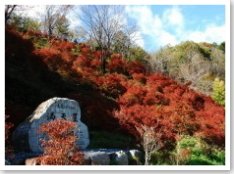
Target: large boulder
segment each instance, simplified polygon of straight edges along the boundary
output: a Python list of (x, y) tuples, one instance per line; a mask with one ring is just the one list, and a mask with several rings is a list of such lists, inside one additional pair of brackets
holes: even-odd
[(39, 132), (39, 129), (42, 124), (57, 119), (63, 119), (71, 121), (78, 123), (75, 130), (75, 134), (78, 138), (76, 143), (78, 148), (82, 149), (86, 149), (89, 144), (89, 135), (87, 126), (81, 122), (81, 112), (80, 107), (77, 101), (66, 98), (59, 98), (55, 97), (44, 102), (39, 105), (36, 109), (24, 122), (19, 125), (13, 133), (12, 139), (14, 144), (15, 148), (20, 151), (30, 151), (38, 153), (39, 152), (43, 152), (41, 145), (41, 140), (45, 135)]

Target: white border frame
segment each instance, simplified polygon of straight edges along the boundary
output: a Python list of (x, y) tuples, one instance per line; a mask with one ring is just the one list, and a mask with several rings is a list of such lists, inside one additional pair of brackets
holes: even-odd
[[(230, 119), (231, 115), (230, 110), (230, 65), (231, 67), (230, 57), (230, 0), (190, 0), (143, 0), (145, 1), (139, 0), (130, 1), (122, 0), (115, 1), (113, 0), (110, 4), (110, 0), (95, 0), (71, 0), (63, 1), (49, 0), (49, 4), (47, 0), (40, 0), (40, 4), (36, 4), (32, 1), (26, 0), (16, 0), (9, 2), (5, 0), (1, 0), (0, 5), (1, 18), (2, 26), (5, 26), (4, 20), (4, 11), (5, 5), (9, 4), (28, 5), (35, 5), (64, 4), (75, 4), (80, 5), (95, 4), (132, 5), (225, 5), (225, 23), (226, 27), (225, 54), (225, 74), (226, 72), (225, 81), (225, 85), (226, 91), (225, 95), (226, 99), (225, 114), (225, 141), (226, 139), (225, 148), (225, 166), (199, 166), (201, 165), (193, 166), (179, 166), (169, 165), (163, 166), (159, 165), (151, 166), (109, 166), (111, 165), (103, 166), (39, 166), (25, 166), (11, 165), (9, 166), (5, 165), (5, 147), (4, 143), (0, 143), (0, 170), (64, 170), (91, 170), (89, 171), (98, 170), (150, 170), (166, 170), (170, 171), (179, 170), (217, 170), (221, 171), (226, 170), (230, 170)], [(2, 50), (0, 54), (1, 54), (0, 64), (2, 73), (0, 73), (0, 78), (4, 80), (3, 85), (0, 85), (1, 89), (1, 105), (0, 111), (2, 116), (0, 118), (1, 142), (5, 142), (5, 122), (4, 117), (5, 109), (5, 50)], [(0, 27), (0, 31), (3, 36), (0, 43), (1, 45), (1, 49), (4, 49), (5, 37), (5, 27)]]

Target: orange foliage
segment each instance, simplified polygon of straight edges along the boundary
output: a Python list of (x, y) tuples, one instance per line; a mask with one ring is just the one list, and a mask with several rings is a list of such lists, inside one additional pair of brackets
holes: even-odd
[(124, 86), (124, 82), (127, 80), (126, 77), (120, 74), (114, 73), (110, 73), (112, 74), (105, 74), (105, 75), (100, 77), (96, 79), (95, 83), (98, 85), (102, 92), (103, 92), (107, 95), (112, 96), (110, 97), (116, 98), (124, 93), (125, 93), (126, 89)]
[[(33, 54), (39, 55), (46, 64), (54, 70), (61, 69), (68, 72), (73, 71), (81, 76), (79, 83), (86, 82), (96, 89), (85, 94), (78, 92), (70, 95), (84, 104), (84, 110), (87, 121), (87, 123), (95, 127), (95, 123), (102, 124), (104, 128), (111, 124), (111, 121), (115, 122), (112, 126), (117, 125), (116, 120), (121, 124), (123, 128), (137, 137), (142, 137), (143, 126), (153, 127), (157, 133), (155, 138), (162, 143), (168, 139), (172, 143), (178, 135), (185, 134), (199, 136), (214, 144), (224, 145), (225, 141), (224, 116), (225, 112), (223, 107), (216, 104), (211, 98), (192, 90), (186, 85), (182, 85), (162, 74), (158, 73), (151, 74), (147, 73), (144, 64), (139, 61), (128, 61), (122, 57), (117, 53), (113, 53), (107, 63), (107, 75), (100, 72), (102, 53), (101, 51), (94, 50), (86, 44), (81, 43), (77, 45), (66, 41), (55, 40), (50, 48), (43, 48), (39, 50), (34, 50)], [(79, 46), (79, 56), (75, 57), (70, 52), (75, 46)], [(103, 96), (99, 93), (100, 91), (106, 95), (115, 99), (110, 101), (106, 99), (104, 101)], [(9, 46), (6, 49), (7, 55), (10, 55)], [(72, 137), (66, 141), (73, 142)], [(113, 109), (117, 109), (113, 115)], [(30, 44), (27, 42), (29, 47), (32, 49)], [(26, 42), (25, 40), (20, 42)]]
[(146, 82), (146, 76), (142, 73), (133, 73), (132, 75), (133, 79), (140, 82), (141, 83), (145, 84)]
[(75, 142), (77, 137), (74, 136), (74, 131), (76, 124), (76, 123), (64, 120), (63, 120), (58, 119), (47, 123), (44, 123), (40, 128), (40, 132), (46, 134), (48, 139), (42, 140), (43, 154), (38, 160), (39, 163), (43, 165), (78, 165), (83, 163), (83, 157), (81, 153), (76, 148)]
[(132, 61), (128, 62), (127, 66), (126, 68), (129, 74), (140, 73), (146, 74), (144, 73), (146, 73), (146, 69), (144, 65), (140, 62), (135, 60), (136, 61)]
[[(211, 143), (220, 145), (224, 145), (224, 140), (225, 136), (224, 129), (224, 108), (216, 104), (210, 97), (197, 93), (189, 88), (185, 85), (180, 85), (169, 78), (161, 74), (152, 74), (154, 75), (145, 76), (146, 80), (146, 84), (136, 84), (128, 87), (127, 90), (118, 100), (120, 106), (120, 110), (115, 112), (115, 114), (122, 126), (132, 134), (142, 136), (142, 132), (138, 132), (145, 126), (152, 127), (158, 126), (158, 122), (166, 122), (163, 125), (167, 131), (167, 134), (176, 136), (179, 135), (184, 134), (200, 136)], [(155, 128), (156, 133), (157, 132), (162, 130), (158, 128)], [(135, 79), (135, 74), (132, 75)]]
[(126, 60), (123, 59), (120, 54), (113, 54), (112, 53), (111, 58), (108, 63), (108, 68), (111, 73), (115, 72), (120, 73), (125, 73), (126, 71), (126, 62), (127, 64)]

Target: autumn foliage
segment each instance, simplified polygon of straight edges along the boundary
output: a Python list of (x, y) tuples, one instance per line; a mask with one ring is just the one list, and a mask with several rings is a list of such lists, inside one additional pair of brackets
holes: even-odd
[[(224, 145), (225, 134), (224, 133), (224, 108), (216, 104), (211, 98), (196, 92), (190, 89), (185, 85), (181, 85), (167, 77), (166, 77), (161, 74), (154, 74), (146, 77), (147, 84), (137, 83), (126, 90), (126, 93), (119, 98), (120, 110), (115, 112), (115, 116), (120, 120), (121, 124), (134, 134), (139, 137), (144, 133), (140, 131), (144, 126), (153, 127), (157, 133), (161, 133), (168, 138), (165, 139), (176, 140), (176, 137), (182, 135), (189, 135), (198, 136), (214, 144)], [(157, 140), (162, 142), (164, 140)]]
[[(135, 60), (131, 61), (126, 59), (117, 53), (113, 53), (107, 58), (106, 67), (107, 72), (104, 75), (100, 68), (101, 64), (102, 53), (88, 45), (83, 43), (77, 44), (66, 41), (55, 40), (51, 40), (49, 46), (33, 50), (31, 55), (36, 56), (45, 64), (49, 70), (56, 72), (77, 84), (77, 90), (69, 91), (64, 91), (64, 96), (78, 100), (81, 104), (82, 113), (88, 126), (95, 129), (104, 128), (111, 130), (120, 125), (122, 130), (135, 136), (137, 140), (142, 141), (146, 129), (153, 130), (153, 139), (158, 143), (159, 149), (166, 149), (170, 150), (175, 147), (175, 143), (181, 135), (186, 135), (198, 137), (212, 144), (224, 147), (225, 141), (225, 112), (224, 107), (214, 102), (212, 98), (203, 94), (190, 89), (188, 85), (181, 84), (161, 73), (150, 73), (142, 62)], [(41, 158), (41, 162), (45, 164), (80, 164), (83, 158), (77, 155), (77, 160), (74, 161), (67, 157), (71, 151), (76, 154), (74, 147), (75, 138), (71, 132), (74, 127), (74, 123), (58, 120), (42, 126), (42, 131), (48, 135), (49, 141), (42, 142), (46, 153)], [(22, 35), (18, 35), (18, 40)]]
[(55, 120), (48, 123), (44, 123), (40, 128), (40, 132), (46, 134), (46, 138), (42, 141), (43, 152), (43, 156), (42, 156), (38, 158), (38, 162), (42, 165), (79, 165), (83, 163), (83, 156), (81, 152), (77, 149), (75, 144), (77, 136), (76, 138), (74, 135), (74, 130), (76, 126), (76, 123), (64, 120)]

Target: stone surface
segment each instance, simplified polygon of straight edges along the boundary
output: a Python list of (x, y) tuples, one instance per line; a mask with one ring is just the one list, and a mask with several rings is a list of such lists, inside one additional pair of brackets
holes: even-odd
[(39, 128), (41, 124), (57, 119), (63, 119), (71, 121), (76, 122), (78, 129), (75, 130), (75, 134), (78, 138), (77, 145), (80, 149), (86, 149), (89, 144), (89, 135), (87, 126), (81, 122), (81, 113), (79, 105), (75, 100), (71, 100), (66, 98), (52, 98), (40, 104), (32, 114), (28, 117), (26, 121), (20, 124), (16, 129), (13, 134), (13, 138), (14, 146), (20, 151), (25, 150), (29, 150), (33, 152), (42, 152), (43, 150), (40, 145), (40, 140), (45, 136), (38, 132)]
[[(143, 163), (143, 158), (142, 160), (143, 154), (143, 153), (138, 150), (131, 150), (113, 149), (85, 149), (87, 150), (83, 151), (85, 160), (89, 165), (142, 165)], [(108, 159), (107, 157), (108, 155)]]
[[(132, 150), (114, 149), (86, 149), (82, 151), (84, 155), (85, 163), (85, 165), (142, 165), (144, 164), (144, 160), (143, 158), (144, 156), (142, 152), (138, 150), (130, 149)], [(38, 165), (36, 161), (37, 157), (39, 157), (41, 153), (35, 153), (19, 152), (21, 153), (16, 153), (12, 159), (8, 159), (5, 161), (10, 163), (8, 164), (15, 165)]]
[(37, 161), (38, 158), (37, 157), (35, 158), (26, 159), (25, 164), (26, 165), (39, 165)]
[(14, 153), (14, 155), (12, 155), (12, 157), (7, 160), (12, 164), (10, 165), (23, 165), (25, 164), (25, 160), (30, 158), (37, 157), (41, 154), (40, 153), (26, 152), (17, 152), (19, 153)]
[(108, 154), (108, 153), (97, 151), (98, 152), (91, 151), (89, 152), (84, 153), (86, 161), (90, 161), (90, 164), (93, 165), (109, 165), (110, 163), (110, 158)]
[(128, 165), (128, 155), (126, 154), (127, 153), (121, 150), (115, 153), (116, 155), (114, 159), (114, 162), (118, 165)]
[(143, 165), (144, 163), (144, 155), (141, 151), (134, 149), (128, 151), (129, 164), (134, 165)]

